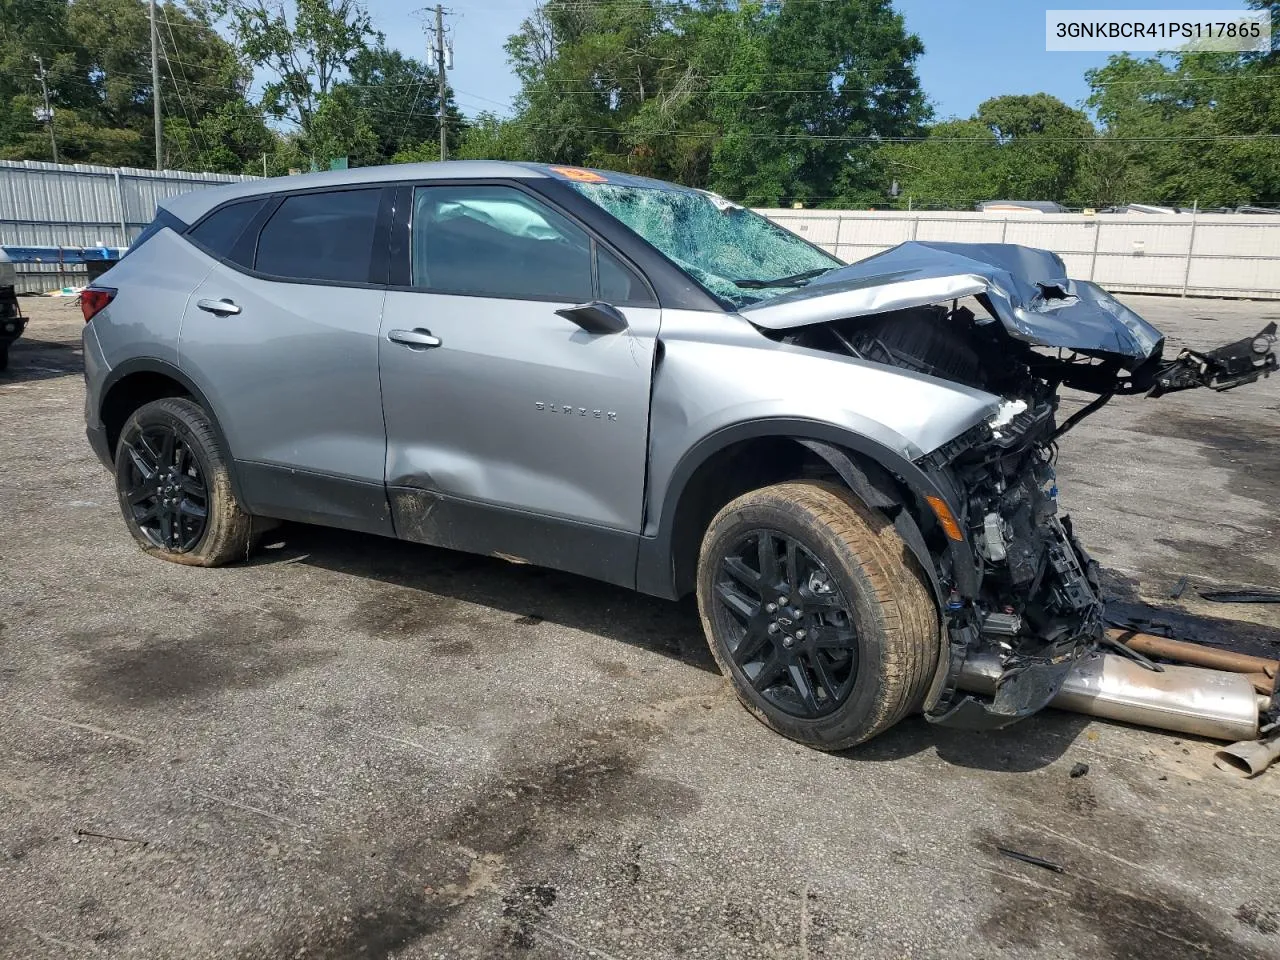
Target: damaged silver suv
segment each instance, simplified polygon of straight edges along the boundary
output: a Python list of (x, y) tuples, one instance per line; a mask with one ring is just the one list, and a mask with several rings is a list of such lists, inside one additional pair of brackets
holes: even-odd
[[(876, 735), (910, 712), (967, 728), (1003, 726), (1046, 705), (1077, 658), (1102, 639), (1102, 613), (1093, 566), (1058, 509), (1053, 460), (1061, 435), (1115, 394), (1234, 387), (1275, 369), (1274, 325), (1240, 344), (1164, 359), (1162, 334), (1096, 286), (1068, 279), (1057, 255), (1016, 246), (909, 243), (850, 266), (739, 206), (707, 193), (611, 172), (520, 164), (461, 162), (363, 169), (210, 188), (168, 200), (125, 258), (83, 295), (88, 439), (115, 477), (125, 524), (145, 552), (174, 562), (209, 567), (244, 557), (272, 518), (323, 524), (541, 564), (673, 599), (696, 592), (707, 641), (745, 706), (776, 731), (818, 749), (841, 749)], [(956, 692), (966, 658), (998, 655), (1001, 675), (992, 697)], [(1055, 418), (1060, 385), (1095, 393), (1098, 399), (1060, 425)]]

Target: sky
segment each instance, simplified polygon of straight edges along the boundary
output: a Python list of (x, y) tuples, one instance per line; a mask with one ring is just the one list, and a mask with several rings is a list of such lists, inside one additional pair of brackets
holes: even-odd
[[(1023, 0), (894, 0), (894, 5), (904, 16), (907, 28), (921, 37), (926, 51), (917, 66), (925, 92), (933, 102), (938, 119), (970, 116), (982, 101), (996, 95), (1047, 92), (1076, 107), (1089, 94), (1083, 73), (1106, 62), (1107, 53), (1045, 52), (1045, 9), (1111, 7), (1130, 9), (1193, 9), (1242, 7), (1242, 0), (1125, 0), (1121, 4), (1064, 0), (1040, 4)], [(486, 109), (506, 115), (519, 86), (507, 65), (503, 44), (535, 5), (534, 0), (446, 0), (446, 31), (452, 38), (455, 56), (451, 82), (460, 108), (470, 117)], [(428, 13), (419, 0), (369, 0), (367, 7), (392, 47), (426, 60)]]

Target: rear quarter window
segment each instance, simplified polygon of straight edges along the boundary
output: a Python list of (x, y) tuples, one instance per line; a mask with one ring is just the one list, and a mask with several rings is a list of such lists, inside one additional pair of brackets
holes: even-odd
[(212, 255), (220, 259), (230, 259), (237, 242), (254, 217), (268, 201), (263, 197), (232, 203), (218, 209), (204, 218), (187, 233), (187, 237)]

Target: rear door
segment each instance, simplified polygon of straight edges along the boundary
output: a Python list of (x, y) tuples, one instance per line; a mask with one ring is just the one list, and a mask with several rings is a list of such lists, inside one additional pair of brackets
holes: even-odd
[(385, 445), (378, 377), (378, 334), (385, 294), (386, 232), (393, 190), (373, 187), (302, 192), (253, 201), (254, 209), (221, 208), (197, 225), (188, 236), (218, 260), (189, 300), (179, 341), (179, 364), (206, 389), (235, 459), (242, 490), (250, 509), (267, 515), (387, 533), (392, 531), (383, 483)]
[[(479, 552), (494, 552), (626, 584), (633, 579), (635, 539), (641, 528), (651, 379), (660, 312), (647, 282), (605, 240), (518, 183), (460, 183), (456, 181), (406, 188), (397, 202), (397, 224), (405, 229), (392, 244), (392, 280), (382, 322), (381, 371), (387, 440), (387, 482), (399, 533), (409, 538)], [(618, 333), (590, 333), (556, 311), (595, 299), (607, 301), (624, 313), (628, 328)]]

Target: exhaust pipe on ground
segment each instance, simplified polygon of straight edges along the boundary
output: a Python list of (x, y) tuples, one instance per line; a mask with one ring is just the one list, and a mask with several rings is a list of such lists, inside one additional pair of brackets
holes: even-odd
[(1214, 764), (1219, 769), (1244, 778), (1251, 778), (1261, 773), (1280, 758), (1280, 729), (1261, 740), (1239, 742), (1216, 752)]
[(1114, 628), (1106, 630), (1108, 636), (1141, 654), (1180, 662), (1206, 668), (1249, 675), (1256, 691), (1267, 696), (1274, 694), (1280, 681), (1280, 661), (1215, 648), (1200, 644), (1176, 640), (1124, 629)]
[[(1162, 672), (1152, 671), (1130, 659), (1114, 654), (1090, 653), (1077, 662), (1050, 706), (1091, 716), (1227, 741), (1255, 741), (1259, 732), (1259, 711), (1270, 703), (1259, 697), (1247, 675), (1192, 667), (1165, 665)], [(961, 672), (959, 687), (973, 692), (991, 695), (1003, 670), (998, 656), (991, 652), (970, 656)]]

